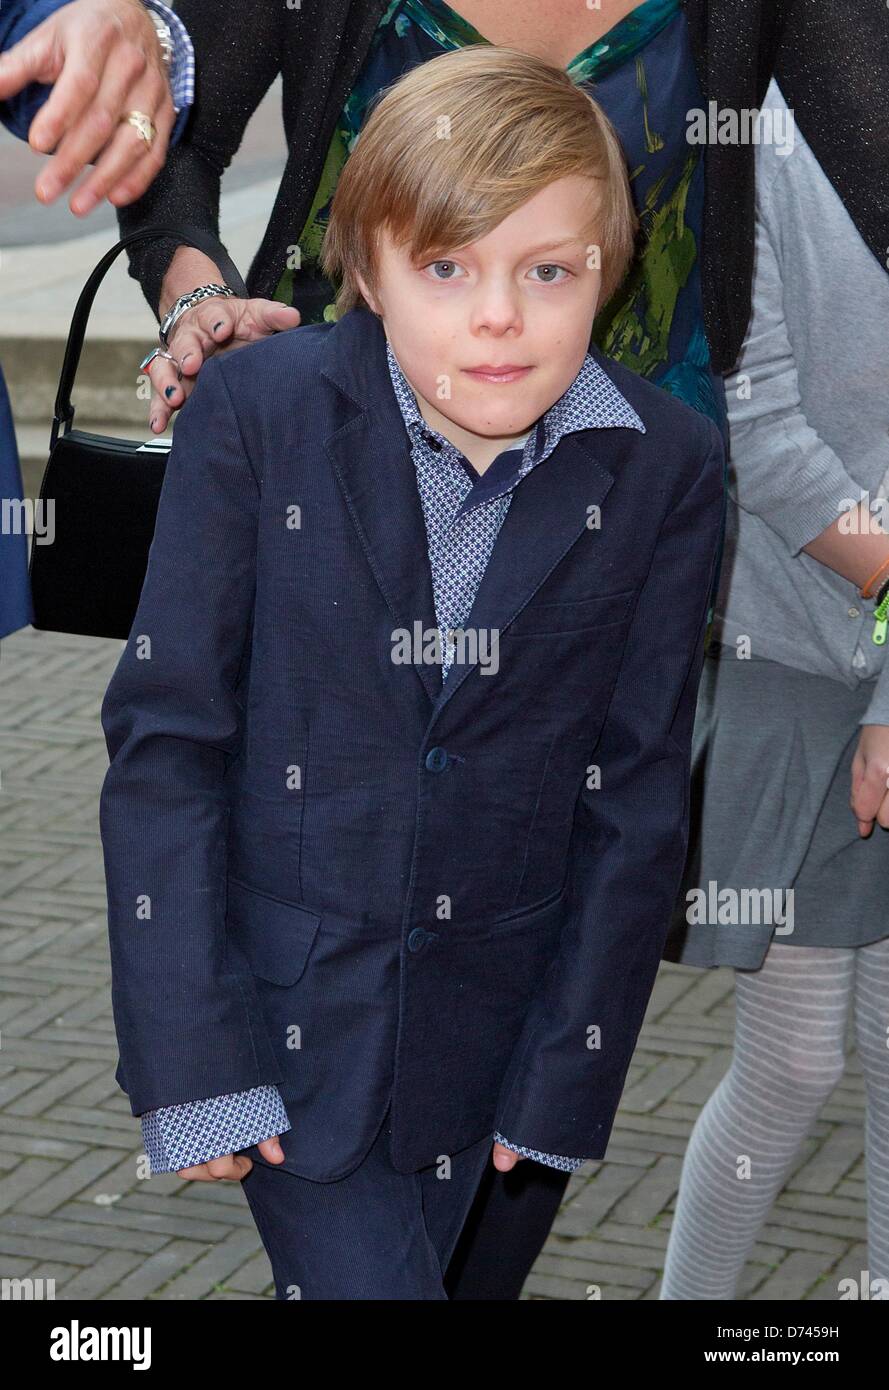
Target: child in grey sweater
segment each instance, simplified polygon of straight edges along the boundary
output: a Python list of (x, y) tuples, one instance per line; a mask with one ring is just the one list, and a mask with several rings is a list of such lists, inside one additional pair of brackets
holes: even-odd
[[(700, 966), (730, 965), (736, 968), (736, 1041), (731, 1066), (697, 1120), (686, 1154), (661, 1291), (662, 1299), (731, 1299), (752, 1244), (816, 1115), (843, 1072), (846, 1017), (854, 999), (857, 1048), (867, 1087), (868, 1266), (870, 1283), (889, 1278), (889, 849), (879, 827), (889, 828), (889, 669), (885, 662), (885, 626), (874, 620), (874, 603), (889, 579), (889, 534), (883, 529), (889, 452), (889, 275), (864, 240), (798, 126), (791, 147), (765, 143), (757, 149), (757, 231), (753, 313), (737, 372), (727, 380), (731, 446), (726, 546), (714, 621), (715, 642), (701, 684), (694, 741), (692, 843), (666, 958)], [(777, 123), (791, 115), (774, 81), (763, 105)]]

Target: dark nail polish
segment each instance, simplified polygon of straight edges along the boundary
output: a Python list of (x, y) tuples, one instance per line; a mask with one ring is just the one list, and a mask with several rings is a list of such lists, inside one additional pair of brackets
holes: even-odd
[(213, 329), (214, 333), (219, 327), (221, 327), (224, 321), (220, 321), (213, 325)]
[(176, 387), (171, 385), (166, 388), (164, 393), (166, 398), (169, 399), (175, 391)]

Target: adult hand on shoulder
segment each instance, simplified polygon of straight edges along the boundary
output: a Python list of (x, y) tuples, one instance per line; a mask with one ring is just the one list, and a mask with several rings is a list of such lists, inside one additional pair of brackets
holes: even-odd
[(279, 331), (297, 327), (302, 319), (298, 310), (279, 301), (259, 298), (247, 299), (216, 296), (200, 302), (181, 315), (169, 336), (169, 349), (181, 369), (181, 380), (174, 362), (158, 355), (149, 366), (152, 391), (149, 408), (150, 427), (154, 433), (162, 433), (175, 410), (180, 409), (190, 394), (201, 366), (209, 356), (237, 348)]
[(878, 724), (865, 724), (862, 728), (855, 754), (852, 761), (850, 806), (856, 818), (860, 836), (867, 837), (871, 832), (875, 823), (889, 830), (889, 726)]
[(514, 1167), (516, 1163), (524, 1159), (526, 1155), (520, 1155), (496, 1141), (493, 1146), (492, 1161), (495, 1167), (502, 1172), (508, 1172)]
[[(36, 196), (49, 204), (74, 181), (88, 163), (97, 163), (93, 174), (79, 188), (69, 204), (74, 214), (83, 215), (106, 196), (120, 206), (140, 197), (164, 165), (175, 114), (156, 31), (141, 0), (73, 0), (56, 11), (0, 57), (0, 100), (8, 99), (32, 82), (52, 85), (53, 90), (30, 125), (27, 140), (35, 151), (53, 153), (35, 183)], [(148, 116), (158, 131), (149, 148), (132, 125), (121, 118), (134, 109)]]
[[(240, 1181), (248, 1174), (254, 1165), (252, 1160), (244, 1154), (239, 1153), (222, 1156), (199, 1165), (179, 1170), (176, 1175), (186, 1179), (202, 1181), (233, 1180)], [(277, 1135), (263, 1141), (257, 1145), (260, 1154), (269, 1162), (276, 1164), (284, 1161), (284, 1154)]]

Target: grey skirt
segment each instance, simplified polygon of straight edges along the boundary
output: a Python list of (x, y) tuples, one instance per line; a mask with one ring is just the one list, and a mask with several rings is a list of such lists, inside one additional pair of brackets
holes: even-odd
[(733, 648), (713, 644), (704, 662), (693, 737), (689, 853), (664, 955), (667, 960), (697, 966), (758, 969), (772, 939), (792, 945), (854, 947), (889, 937), (889, 833), (877, 824), (868, 839), (861, 839), (850, 806), (851, 764), (874, 683), (868, 680), (853, 691), (840, 682), (762, 658), (738, 659)]

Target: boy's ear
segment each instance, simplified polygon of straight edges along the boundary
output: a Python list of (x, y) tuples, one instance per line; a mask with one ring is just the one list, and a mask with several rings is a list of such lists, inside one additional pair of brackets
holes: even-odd
[(362, 276), (356, 270), (355, 278), (363, 298), (376, 314), (380, 315), (380, 309), (374, 298), (371, 294)]

